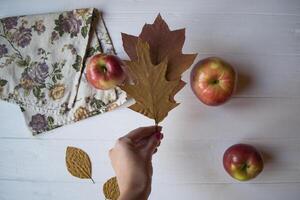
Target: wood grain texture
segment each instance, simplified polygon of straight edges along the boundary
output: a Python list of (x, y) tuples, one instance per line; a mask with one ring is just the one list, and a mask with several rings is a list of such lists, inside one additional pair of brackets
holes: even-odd
[[(289, 184), (282, 183), (278, 184), (171, 184), (167, 185), (158, 183), (154, 181), (152, 192), (149, 200), (166, 199), (178, 199), (199, 200), (199, 198), (208, 200), (212, 199), (225, 200), (229, 198), (235, 199), (252, 200), (253, 198), (257, 200), (267, 200), (265, 199), (280, 200), (284, 199), (293, 200), (298, 200), (299, 198), (298, 192), (300, 185), (299, 183)], [(21, 199), (40, 200), (48, 200), (61, 199), (62, 196), (67, 200), (83, 200), (88, 198), (91, 199), (104, 199), (101, 189), (101, 183), (97, 184), (89, 184), (77, 182), (78, 183), (62, 182), (53, 182), (55, 183), (43, 182), (17, 181), (6, 181), (0, 180), (0, 199), (9, 200)]]
[[(191, 183), (195, 184), (214, 183), (237, 183), (224, 172), (222, 164), (222, 157), (226, 148), (237, 142), (242, 142), (255, 145), (263, 154), (266, 163), (264, 173), (249, 183), (279, 183), (300, 182), (300, 139), (243, 139), (239, 138), (233, 139), (212, 139), (190, 140), (178, 140), (169, 139), (167, 135), (164, 142), (160, 147), (159, 152), (154, 158), (153, 163), (155, 167), (155, 174), (153, 179), (160, 183), (169, 184), (186, 184)], [(94, 141), (50, 140), (21, 140), (1, 139), (0, 144), (1, 165), (0, 179), (8, 180), (56, 182), (81, 182), (88, 183), (92, 181), (88, 180), (80, 180), (75, 177), (69, 175), (65, 166), (65, 147), (68, 145), (76, 146), (86, 150), (90, 157), (93, 164), (93, 179), (97, 182), (104, 182), (113, 175), (108, 156), (108, 152), (115, 141)], [(56, 161), (50, 165), (49, 162)]]
[[(300, 195), (300, 77), (300, 0), (191, 0), (187, 1), (177, 0), (97, 0), (83, 1), (67, 0), (61, 1), (55, 0), (49, 1), (29, 0), (25, 1), (11, 0), (2, 0), (0, 4), (0, 17), (68, 10), (83, 7), (95, 7), (101, 9), (118, 54), (123, 58), (128, 58), (122, 48), (121, 32), (137, 35), (145, 22), (152, 23), (159, 11), (172, 29), (186, 27), (186, 41), (183, 52), (200, 53), (196, 60), (211, 56), (220, 56), (232, 64), (239, 74), (239, 83), (237, 91), (231, 101), (220, 107), (211, 108), (203, 105), (196, 99), (187, 85), (175, 98), (181, 105), (174, 109), (162, 124), (165, 138), (154, 161), (153, 189), (150, 200), (169, 199), (176, 200), (183, 199), (196, 200), (200, 199), (219, 200), (232, 199), (283, 200), (298, 200)], [(152, 121), (128, 109), (123, 108), (54, 130), (33, 138), (25, 125), (22, 114), (17, 106), (0, 101), (0, 200), (17, 200), (21, 199), (40, 200), (63, 200), (103, 199), (102, 186), (105, 181), (114, 175), (107, 153), (117, 138), (139, 126), (152, 125)], [(265, 169), (262, 174), (252, 181), (245, 183), (236, 182), (226, 174), (222, 167), (221, 159), (226, 147), (239, 142), (252, 144), (262, 151), (266, 162)], [(92, 184), (89, 180), (80, 180), (69, 175), (65, 166), (65, 148), (70, 145), (84, 149), (90, 156), (93, 167), (93, 172), (96, 184)], [(189, 82), (189, 70), (183, 77), (184, 81)]]
[[(192, 140), (201, 139), (216, 139), (220, 138), (227, 139), (236, 138), (247, 139), (272, 138), (276, 139), (289, 138), (299, 138), (300, 120), (300, 102), (298, 98), (234, 98), (226, 104), (220, 107), (209, 107), (202, 104), (197, 100), (188, 87), (181, 90), (181, 94), (175, 99), (182, 104), (169, 113), (171, 114), (162, 122), (163, 131), (168, 139), (175, 139), (180, 140), (182, 136), (186, 139)], [(22, 114), (17, 106), (6, 103), (0, 103), (0, 119), (2, 126), (0, 134), (0, 138), (5, 139), (40, 140), (84, 140), (111, 141), (115, 140), (138, 126), (143, 126), (152, 125), (153, 121), (138, 113), (132, 111), (126, 108), (122, 108), (70, 125), (49, 132), (42, 135), (33, 137), (26, 127)], [(18, 127), (13, 128), (17, 121)]]

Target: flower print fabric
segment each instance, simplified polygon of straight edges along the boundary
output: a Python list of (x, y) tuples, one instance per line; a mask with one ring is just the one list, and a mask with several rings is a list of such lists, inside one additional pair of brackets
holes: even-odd
[(44, 24), (43, 25), (44, 21), (42, 20), (38, 20), (37, 22), (36, 20), (34, 27), (33, 25), (34, 31), (36, 31), (38, 35), (40, 35), (45, 32), (46, 28)]
[(7, 49), (5, 44), (0, 44), (0, 58), (4, 56), (4, 55), (8, 53), (8, 49)]
[(31, 28), (25, 28), (22, 24), (22, 26), (17, 29), (17, 30), (13, 32), (12, 37), (12, 42), (16, 44), (18, 46), (22, 48), (24, 48), (30, 44), (32, 37), (32, 32)]
[(18, 22), (18, 17), (9, 17), (1, 20), (3, 25), (6, 30), (8, 30), (12, 29), (17, 26)]
[(33, 130), (37, 131), (41, 131), (45, 130), (45, 129), (47, 126), (47, 122), (45, 116), (45, 115), (40, 114), (36, 114), (31, 117), (31, 122), (30, 120), (29, 125)]
[(78, 18), (77, 18), (73, 12), (69, 12), (65, 15), (60, 15), (58, 20), (55, 21), (56, 26), (54, 29), (58, 31), (59, 35), (61, 36), (65, 33), (69, 33), (71, 37), (71, 38), (76, 36), (79, 34), (80, 28), (82, 25), (82, 21)]
[(104, 91), (95, 89), (89, 85), (85, 77), (84, 64), (87, 58), (97, 53), (115, 53), (109, 36), (101, 16), (95, 9), (91, 8), (85, 9), (78, 9), (71, 11), (38, 15), (11, 17), (5, 18), (0, 20), (0, 99), (19, 104), (24, 115), (27, 124), (33, 134), (36, 134), (51, 130), (69, 123), (75, 122), (97, 114), (103, 113), (112, 110), (127, 101), (126, 93), (117, 87), (113, 89)]

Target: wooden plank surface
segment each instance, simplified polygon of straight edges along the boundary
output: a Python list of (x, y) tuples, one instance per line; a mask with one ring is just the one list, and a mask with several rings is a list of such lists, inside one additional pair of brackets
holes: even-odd
[[(190, 89), (187, 86), (177, 98), (181, 105), (177, 108), (171, 111), (169, 116), (162, 122), (163, 130), (167, 138), (180, 140), (182, 137), (189, 140), (206, 139), (230, 139), (234, 138), (249, 139), (257, 139), (264, 138), (277, 139), (287, 138), (294, 139), (299, 139), (300, 121), (300, 103), (299, 98), (234, 98), (226, 104), (220, 107), (209, 107), (202, 104), (190, 93)], [(70, 139), (75, 140), (115, 140), (138, 126), (152, 125), (154, 123), (142, 115), (126, 108), (122, 108), (70, 125), (49, 132), (38, 136), (32, 137), (26, 126), (22, 114), (17, 106), (5, 103), (0, 103), (0, 120), (3, 126), (1, 129), (0, 139), (16, 139), (21, 138), (35, 140), (45, 140), (49, 139), (66, 140)], [(17, 127), (11, 128), (15, 126), (17, 121)]]
[[(154, 182), (153, 187), (153, 193), (149, 199), (150, 200), (165, 199), (209, 199), (228, 200), (228, 198), (234, 199), (253, 200), (253, 199), (260, 200), (272, 199), (273, 200), (280, 200), (284, 199), (293, 200), (298, 200), (299, 198), (298, 192), (300, 185), (299, 183), (291, 184), (279, 183), (281, 184), (171, 184), (167, 185)], [(20, 195), (22, 199), (39, 200), (48, 200), (61, 199), (62, 195), (66, 199), (77, 200), (88, 199), (104, 199), (102, 192), (102, 185), (97, 183), (96, 184), (76, 182), (77, 183), (53, 182), (55, 183), (43, 182), (11, 181), (0, 181), (0, 185), (4, 185), (0, 189), (0, 199), (11, 200), (20, 199)]]
[[(166, 20), (172, 29), (186, 27), (186, 43), (183, 51), (199, 53), (197, 60), (210, 56), (219, 56), (229, 61), (236, 69), (239, 75), (239, 83), (237, 91), (231, 101), (220, 107), (207, 107), (200, 103), (192, 93), (188, 85), (175, 97), (182, 104), (170, 113), (169, 117), (162, 123), (165, 138), (154, 160), (153, 192), (150, 199), (228, 200), (226, 199), (298, 200), (300, 195), (300, 67), (300, 0), (191, 0), (187, 1), (177, 0), (112, 0), (108, 1), (98, 0), (82, 1), (68, 0), (60, 1), (56, 0), (48, 1), (29, 0), (25, 1), (11, 0), (0, 0), (0, 17), (16, 15), (41, 13), (66, 10), (83, 7), (96, 7), (103, 11), (103, 15), (119, 56), (123, 58), (127, 57), (123, 50), (120, 32), (137, 35), (145, 22), (152, 23), (159, 11)], [(152, 125), (152, 121), (126, 108), (122, 108), (50, 132), (36, 137), (31, 136), (25, 125), (22, 114), (16, 105), (0, 102), (0, 200), (59, 200), (104, 199), (101, 191), (102, 185), (113, 173), (107, 154), (116, 139), (131, 130), (139, 126)], [(245, 183), (236, 182), (224, 172), (221, 161), (223, 153), (227, 147), (239, 141), (257, 146), (263, 153), (266, 164), (264, 172), (255, 180)], [(93, 171), (96, 184), (92, 184), (89, 180), (78, 180), (67, 173), (64, 162), (65, 150), (68, 145), (80, 147), (88, 152), (93, 163)], [(185, 81), (189, 82), (189, 70), (183, 77)]]
[[(265, 158), (265, 170), (263, 174), (250, 183), (280, 183), (299, 182), (300, 170), (299, 159), (300, 161), (300, 139), (254, 139), (250, 140), (244, 139), (217, 139), (187, 140), (175, 140), (167, 138), (159, 149), (159, 153), (154, 159), (153, 163), (156, 168), (154, 179), (158, 182), (166, 184), (180, 184), (191, 183), (195, 184), (202, 183), (237, 183), (224, 172), (222, 164), (222, 156), (227, 147), (238, 142), (253, 144), (262, 152)], [(65, 150), (67, 146), (75, 146), (83, 149), (90, 155), (93, 166), (93, 179), (97, 182), (103, 182), (108, 178), (113, 175), (108, 156), (108, 151), (112, 146), (114, 141), (90, 140), (58, 140), (54, 139), (50, 140), (2, 139), (0, 142), (1, 165), (0, 179), (9, 180), (31, 181), (62, 182), (68, 181), (77, 182), (89, 182), (89, 180), (82, 181), (69, 175), (65, 166)]]

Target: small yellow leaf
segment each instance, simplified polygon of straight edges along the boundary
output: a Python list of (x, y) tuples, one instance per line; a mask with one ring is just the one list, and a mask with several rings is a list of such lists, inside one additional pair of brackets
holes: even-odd
[(66, 163), (68, 171), (74, 176), (83, 179), (90, 179), (94, 182), (92, 178), (92, 171), (91, 162), (89, 157), (87, 153), (86, 153), (82, 150), (78, 148), (72, 147), (67, 147), (66, 154)]
[(105, 196), (106, 199), (109, 200), (117, 200), (119, 198), (120, 194), (120, 193), (116, 177), (113, 177), (111, 178), (104, 183), (103, 188), (103, 192)]
[(178, 91), (178, 87), (180, 83), (179, 79), (171, 81), (166, 81), (166, 74), (168, 61), (167, 58), (157, 65), (153, 65), (151, 61), (150, 52), (150, 48), (147, 42), (144, 42), (139, 38), (136, 48), (137, 55), (138, 59), (135, 61), (127, 61), (126, 63), (127, 69), (129, 76), (133, 78), (134, 84), (126, 84), (120, 87), (130, 96), (135, 99), (136, 103), (129, 108), (144, 115), (152, 119), (154, 119), (156, 124), (160, 122), (167, 116), (168, 112), (177, 106), (178, 104), (170, 97), (174, 95), (174, 91)]

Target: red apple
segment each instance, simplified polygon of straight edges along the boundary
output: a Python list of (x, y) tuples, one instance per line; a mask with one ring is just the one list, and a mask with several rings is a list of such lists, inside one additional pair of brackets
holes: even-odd
[(121, 84), (125, 79), (125, 74), (122, 61), (118, 57), (114, 55), (102, 54), (97, 54), (88, 59), (86, 66), (86, 77), (89, 83), (98, 89), (107, 90), (113, 88), (119, 84)]
[(236, 79), (237, 75), (231, 65), (219, 58), (215, 57), (211, 57), (200, 61), (194, 66), (191, 72), (190, 81), (192, 90), (199, 100), (201, 100), (204, 104), (212, 106), (216, 106), (225, 103), (232, 95), (234, 91), (236, 83)]
[(235, 144), (227, 149), (224, 154), (223, 159), (223, 165), (225, 169), (229, 174), (231, 176), (236, 179), (240, 181), (246, 181), (254, 178), (262, 171), (264, 166), (262, 157), (260, 153), (256, 150), (256, 148), (250, 145), (246, 144)]

